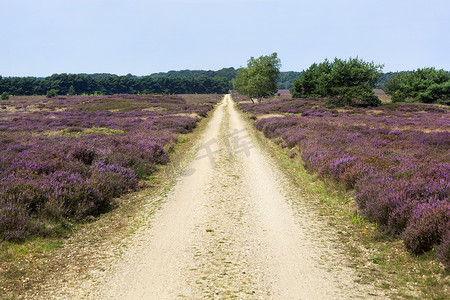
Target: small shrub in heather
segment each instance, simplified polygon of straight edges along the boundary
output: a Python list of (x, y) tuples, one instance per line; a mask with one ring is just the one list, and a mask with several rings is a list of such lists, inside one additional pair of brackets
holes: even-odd
[[(0, 122), (0, 212), (0, 239), (19, 241), (33, 235), (42, 235), (50, 233), (68, 219), (81, 220), (90, 215), (96, 215), (109, 208), (112, 199), (137, 188), (139, 179), (145, 178), (157, 169), (158, 164), (165, 164), (170, 160), (168, 151), (176, 140), (176, 134), (186, 133), (195, 128), (198, 118), (189, 115), (205, 116), (214, 106), (210, 103), (198, 105), (186, 103), (181, 97), (164, 95), (160, 96), (115, 95), (107, 96), (55, 97), (43, 103), (35, 102), (21, 103), (14, 112), (5, 111)], [(38, 111), (27, 111), (26, 106), (36, 105), (43, 109)]]
[(8, 100), (10, 95), (6, 92), (3, 92), (0, 97), (1, 100)]
[(133, 170), (129, 168), (124, 167), (103, 162), (100, 162), (93, 168), (92, 175), (89, 179), (89, 183), (94, 189), (98, 195), (101, 195), (101, 199), (103, 202), (107, 202), (113, 198), (117, 197), (131, 189), (131, 190), (137, 187), (137, 178)]
[[(450, 229), (450, 205), (449, 201), (433, 201), (435, 202), (420, 204), (414, 209), (408, 226), (403, 233), (403, 239), (407, 248), (414, 253), (420, 254), (429, 250), (434, 246), (441, 244), (443, 237)], [(442, 244), (440, 250), (445, 251)]]
[(436, 250), (440, 259), (443, 261), (446, 266), (450, 266), (450, 229), (447, 228), (447, 230), (443, 235), (440, 244), (436, 246)]
[(278, 115), (267, 118), (262, 118), (254, 124), (266, 137), (284, 141), (282, 145), (290, 148), (297, 147), (306, 169), (320, 178), (333, 181), (348, 189), (354, 189), (354, 198), (362, 214), (370, 220), (376, 222), (393, 235), (403, 238), (407, 247), (411, 252), (420, 253), (435, 247), (443, 261), (449, 261), (449, 244), (447, 231), (449, 227), (448, 208), (450, 201), (450, 109), (424, 104), (391, 104), (373, 108), (357, 108), (345, 107), (338, 109), (326, 105), (326, 99), (310, 99), (289, 99), (256, 105), (245, 102), (239, 102), (238, 107), (256, 118), (265, 114)]
[(93, 162), (95, 158), (96, 152), (95, 154), (95, 150), (83, 147), (76, 147), (76, 148), (72, 150), (71, 156), (76, 159), (80, 160), (82, 162), (87, 165), (91, 165)]
[(42, 232), (43, 226), (39, 223), (37, 219), (30, 215), (26, 208), (22, 205), (18, 203), (10, 201), (1, 201), (0, 203), (1, 207), (0, 212), (0, 234), (3, 240), (14, 241), (22, 241), (28, 237), (28, 236), (38, 234)]
[(274, 117), (272, 118), (262, 119), (262, 120), (255, 122), (255, 126), (260, 130), (263, 132), (266, 137), (271, 138), (279, 135), (287, 128), (298, 125), (300, 123), (299, 122), (298, 118), (292, 117), (284, 117), (282, 118), (278, 117)]

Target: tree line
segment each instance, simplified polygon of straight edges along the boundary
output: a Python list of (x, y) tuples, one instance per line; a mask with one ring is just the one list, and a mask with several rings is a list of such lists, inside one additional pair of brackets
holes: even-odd
[[(190, 70), (171, 71), (162, 73), (154, 73), (149, 76), (160, 78), (158, 77), (168, 77), (172, 76), (177, 77), (192, 77), (196, 78), (201, 76), (214, 77), (222, 77), (227, 79), (230, 83), (230, 89), (232, 86), (232, 81), (236, 76), (238, 72), (241, 68), (237, 69), (232, 67), (228, 68), (224, 68), (217, 71)], [(290, 71), (280, 72), (280, 73), (276, 81), (278, 89), (289, 89), (293, 86), (295, 78), (296, 80), (301, 74), (301, 72)]]
[[(44, 95), (51, 91), (61, 95), (90, 94), (108, 94), (127, 93), (134, 94), (155, 93), (178, 94), (227, 93), (232, 87), (232, 81), (236, 76), (238, 70), (232, 67), (230, 68), (223, 68), (217, 71), (191, 70), (186, 70), (163, 72), (140, 77), (130, 74), (123, 76), (106, 73), (84, 74), (54, 74), (45, 78), (39, 77), (4, 77), (0, 76), (0, 94), (4, 93), (8, 95)], [(300, 74), (300, 72), (294, 72), (281, 72), (277, 82), (278, 89), (288, 89), (293, 86), (294, 81)]]
[[(356, 59), (341, 60), (336, 58), (333, 62), (326, 60), (321, 63), (315, 63), (301, 72), (281, 72), (277, 68), (277, 76), (272, 77), (276, 84), (270, 83), (270, 90), (281, 89), (290, 89), (292, 94), (296, 97), (332, 97), (337, 104), (354, 105), (375, 105), (380, 104), (373, 95), (373, 88), (381, 88), (391, 95), (394, 102), (407, 101), (450, 104), (450, 77), (449, 72), (432, 68), (425, 68), (414, 71), (381, 73), (382, 66), (356, 58)], [(233, 88), (233, 82), (239, 73), (248, 73), (248, 67), (236, 69), (232, 67), (214, 71), (192, 70), (171, 71), (163, 73), (154, 73), (150, 75), (140, 77), (130, 74), (123, 76), (105, 73), (87, 74), (54, 74), (45, 78), (31, 77), (0, 77), (0, 93), (3, 98), (13, 95), (40, 95), (113, 94), (123, 93), (136, 94), (158, 93), (173, 94), (181, 94), (226, 93)], [(251, 97), (262, 98), (256, 94), (254, 88)], [(253, 83), (260, 81), (253, 78)], [(261, 60), (263, 56), (253, 61)]]
[(51, 90), (56, 91), (60, 95), (93, 94), (121, 94), (125, 93), (134, 94), (159, 93), (174, 94), (196, 94), (227, 93), (231, 87), (230, 83), (226, 78), (201, 76), (196, 78), (192, 77), (158, 77), (146, 76), (138, 77), (130, 75), (123, 76), (111, 75), (92, 76), (85, 74), (54, 74), (48, 77), (43, 78), (31, 77), (0, 77), (0, 93), (6, 93), (10, 95), (45, 95)]

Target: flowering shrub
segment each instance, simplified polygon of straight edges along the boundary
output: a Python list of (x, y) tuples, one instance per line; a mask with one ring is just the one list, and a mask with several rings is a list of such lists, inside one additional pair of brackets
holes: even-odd
[(448, 266), (450, 265), (450, 230), (447, 229), (446, 233), (445, 231), (442, 237), (441, 242), (436, 248), (437, 249), (439, 258)]
[[(343, 107), (338, 110), (331, 106), (326, 106), (325, 100), (307, 99), (288, 99), (255, 105), (244, 102), (238, 102), (238, 107), (258, 120), (253, 124), (269, 138), (283, 139), (282, 147), (296, 148), (302, 158), (305, 168), (320, 178), (334, 181), (347, 189), (354, 189), (354, 198), (362, 214), (383, 227), (392, 234), (403, 238), (406, 246), (412, 253), (420, 253), (435, 248), (443, 261), (449, 263), (449, 248), (448, 233), (450, 229), (450, 109), (424, 104), (391, 104), (373, 108), (357, 108)], [(275, 117), (259, 118), (265, 114), (276, 115)], [(294, 108), (297, 112), (292, 114)]]
[(411, 220), (408, 225), (403, 234), (403, 238), (408, 249), (414, 253), (419, 254), (429, 250), (434, 246), (440, 244), (445, 234), (448, 230), (448, 224), (450, 221), (450, 206), (448, 201), (434, 201), (430, 203), (419, 204), (412, 212)]
[(37, 234), (42, 233), (43, 228), (44, 226), (31, 216), (24, 206), (18, 203), (14, 202), (8, 202), (2, 201), (0, 204), (2, 205), (2, 209), (0, 211), (0, 233), (3, 239), (13, 241), (18, 241), (22, 240), (26, 237)]
[(97, 215), (109, 207), (112, 199), (137, 188), (139, 179), (145, 178), (156, 170), (157, 165), (169, 162), (169, 151), (176, 140), (176, 134), (186, 133), (195, 128), (197, 121), (213, 107), (213, 103), (199, 104), (187, 104), (181, 97), (164, 95), (158, 96), (116, 95), (112, 96), (90, 97), (86, 96), (66, 98), (58, 97), (42, 100), (33, 100), (19, 105), (9, 100), (7, 110), (0, 118), (0, 239), (18, 241), (23, 240), (30, 236), (50, 234), (54, 229), (70, 220), (80, 221), (91, 215)]

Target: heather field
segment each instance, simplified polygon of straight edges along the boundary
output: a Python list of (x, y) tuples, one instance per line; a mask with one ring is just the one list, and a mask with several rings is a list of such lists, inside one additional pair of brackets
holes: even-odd
[(325, 181), (335, 184), (344, 189), (354, 191), (354, 200), (357, 204), (359, 213), (379, 225), (382, 230), (393, 236), (402, 238), (407, 249), (413, 253), (420, 254), (433, 249), (446, 265), (450, 265), (450, 113), (449, 107), (423, 104), (387, 104), (374, 108), (356, 108), (348, 107), (338, 108), (327, 104), (324, 99), (289, 99), (272, 101), (256, 105), (251, 103), (241, 96), (234, 96), (239, 108), (255, 120), (254, 125), (268, 138), (272, 139), (283, 147), (291, 148), (290, 157), (300, 155), (307, 170)]
[(47, 236), (63, 232), (75, 222), (83, 221), (110, 209), (112, 199), (140, 187), (140, 180), (148, 178), (160, 165), (169, 162), (170, 154), (179, 134), (189, 133), (221, 97), (220, 95), (203, 95), (202, 99), (192, 99), (188, 102), (179, 96), (159, 95), (116, 95), (112, 96), (84, 96), (48, 98), (40, 97), (12, 97), (8, 100), (2, 100), (0, 106), (0, 239), (10, 241), (22, 241), (31, 236)]

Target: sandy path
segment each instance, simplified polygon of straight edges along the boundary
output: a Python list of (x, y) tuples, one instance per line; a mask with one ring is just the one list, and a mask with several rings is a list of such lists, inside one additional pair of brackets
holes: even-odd
[(371, 287), (355, 285), (353, 272), (343, 266), (340, 257), (324, 233), (325, 228), (300, 204), (293, 206), (289, 204), (294, 197), (288, 184), (270, 161), (254, 143), (230, 97), (226, 96), (224, 100), (216, 110), (208, 128), (202, 139), (197, 156), (167, 196), (161, 210), (156, 215), (151, 226), (140, 231), (120, 262), (115, 265), (105, 281), (97, 284), (97, 288), (87, 293), (86, 299), (202, 299), (206, 298), (269, 299), (339, 299), (376, 297)]

